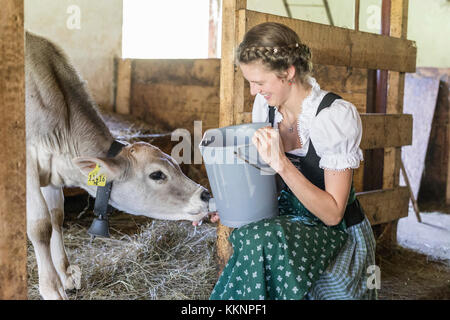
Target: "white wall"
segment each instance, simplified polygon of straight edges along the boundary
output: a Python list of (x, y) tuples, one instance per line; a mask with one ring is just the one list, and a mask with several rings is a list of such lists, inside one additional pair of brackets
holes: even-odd
[(113, 57), (121, 55), (122, 15), (122, 0), (25, 0), (25, 28), (35, 33), (46, 37), (62, 47), (84, 79), (88, 81), (88, 86), (95, 100), (101, 108), (112, 109), (114, 100), (114, 89), (113, 84), (114, 72)]
[(418, 48), (418, 53), (417, 66), (450, 68), (450, 1), (444, 0), (409, 0), (409, 6), (408, 29), (408, 39), (415, 40)]

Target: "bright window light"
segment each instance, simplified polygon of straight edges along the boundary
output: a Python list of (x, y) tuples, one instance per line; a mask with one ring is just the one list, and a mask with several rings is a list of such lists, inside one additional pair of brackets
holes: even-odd
[(208, 58), (209, 8), (209, 0), (123, 0), (123, 18), (122, 51), (122, 58), (163, 59), (177, 59), (184, 58), (191, 59)]

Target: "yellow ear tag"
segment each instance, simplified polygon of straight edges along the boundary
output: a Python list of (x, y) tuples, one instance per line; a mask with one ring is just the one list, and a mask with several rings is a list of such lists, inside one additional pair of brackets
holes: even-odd
[(100, 168), (97, 163), (96, 166), (88, 175), (88, 185), (93, 186), (105, 186), (106, 184), (106, 176), (102, 174), (100, 176), (99, 173)]

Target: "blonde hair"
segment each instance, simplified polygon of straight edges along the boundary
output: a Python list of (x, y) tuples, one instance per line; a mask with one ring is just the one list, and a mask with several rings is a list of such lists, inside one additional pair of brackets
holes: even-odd
[(267, 22), (255, 26), (246, 33), (243, 40), (238, 47), (236, 56), (238, 64), (246, 64), (259, 61), (270, 70), (276, 72), (281, 79), (283, 74), (291, 65), (295, 67), (296, 73), (295, 77), (302, 83), (306, 83), (306, 79), (312, 72), (312, 55), (309, 47), (302, 43), (295, 31), (284, 25), (279, 23)]

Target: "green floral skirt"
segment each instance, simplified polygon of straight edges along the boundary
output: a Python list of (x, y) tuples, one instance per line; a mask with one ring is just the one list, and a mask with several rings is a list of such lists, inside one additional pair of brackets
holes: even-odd
[(214, 288), (210, 297), (214, 300), (221, 299), (304, 299), (308, 292), (337, 255), (345, 243), (348, 236), (345, 231), (345, 225), (343, 221), (339, 225), (331, 227), (325, 225), (305, 208), (292, 193), (283, 190), (279, 199), (279, 206), (280, 216), (272, 219), (266, 219), (246, 225), (233, 231), (230, 235), (229, 240), (233, 247), (233, 253)]

